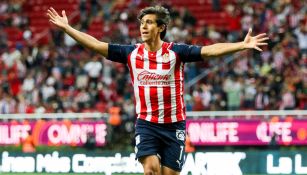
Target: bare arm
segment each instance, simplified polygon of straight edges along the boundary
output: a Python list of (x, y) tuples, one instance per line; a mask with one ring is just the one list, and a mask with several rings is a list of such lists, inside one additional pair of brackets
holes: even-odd
[(106, 57), (108, 56), (108, 43), (102, 42), (91, 36), (85, 33), (79, 31), (73, 28), (69, 25), (68, 20), (66, 14), (64, 10), (62, 12), (62, 18), (52, 7), (48, 9), (47, 14), (49, 18), (49, 21), (62, 30), (78, 42), (84, 46), (88, 48), (97, 52)]
[(201, 54), (202, 58), (212, 57), (216, 57), (228, 54), (247, 49), (255, 49), (259, 51), (263, 51), (259, 47), (267, 44), (265, 41), (269, 39), (266, 34), (267, 33), (263, 33), (253, 37), (254, 36), (251, 36), (252, 31), (250, 28), (249, 30), (244, 40), (245, 41), (234, 43), (219, 43), (207, 46), (203, 46), (201, 49)]

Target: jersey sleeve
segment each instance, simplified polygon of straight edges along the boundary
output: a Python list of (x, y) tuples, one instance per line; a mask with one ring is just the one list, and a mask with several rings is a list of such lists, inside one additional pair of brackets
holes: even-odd
[(133, 45), (125, 45), (113, 44), (109, 44), (108, 51), (108, 55), (107, 59), (112, 61), (121, 63), (126, 64), (128, 59), (129, 54), (135, 49), (135, 46)]
[(203, 59), (201, 57), (201, 46), (192, 45), (182, 44), (174, 44), (172, 50), (178, 55), (181, 60), (181, 61), (186, 62), (190, 62), (203, 61)]

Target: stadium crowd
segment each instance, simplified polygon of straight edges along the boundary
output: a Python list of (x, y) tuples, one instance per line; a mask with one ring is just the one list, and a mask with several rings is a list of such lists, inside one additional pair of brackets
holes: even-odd
[[(168, 29), (166, 40), (183, 43), (202, 45), (218, 42), (241, 41), (247, 32), (248, 28), (252, 27), (254, 33), (268, 32), (270, 39), (269, 44), (261, 53), (257, 51), (247, 51), (217, 59), (213, 59), (200, 63), (188, 63), (185, 68), (185, 78), (187, 85), (199, 74), (207, 73), (202, 79), (194, 84), (187, 86), (185, 96), (187, 111), (218, 110), (252, 110), (307, 109), (307, 72), (306, 68), (307, 60), (307, 7), (306, 2), (297, 0), (283, 0), (279, 1), (267, 0), (257, 0), (249, 1), (235, 0), (222, 8), (229, 23), (224, 28), (205, 24), (197, 26), (197, 19), (185, 7), (173, 8), (171, 4), (164, 4), (171, 12), (172, 21)], [(0, 17), (6, 14), (6, 18), (1, 18), (0, 27), (0, 114), (19, 113), (82, 112), (98, 111), (107, 112), (114, 107), (119, 107), (122, 114), (130, 118), (134, 118), (133, 92), (127, 68), (123, 65), (111, 62), (77, 44), (70, 37), (55, 29), (50, 28), (51, 38), (49, 44), (43, 45), (30, 42), (32, 33), (29, 27), (29, 19), (23, 11), (23, 5), (25, 1), (19, 0), (11, 1), (5, 0), (0, 2)], [(80, 8), (81, 17), (79, 23), (76, 27), (84, 31), (88, 29), (91, 20), (95, 18), (103, 18), (105, 35), (100, 39), (114, 43), (133, 44), (140, 41), (137, 27), (132, 31), (130, 25), (137, 25), (136, 17), (139, 7), (145, 4), (138, 1), (130, 1), (127, 9), (122, 11), (113, 9), (112, 1), (91, 1), (91, 8), (84, 8), (85, 0), (80, 0)], [(12, 47), (7, 46), (10, 42), (4, 28), (13, 26), (22, 29), (22, 33), (16, 33), (25, 42), (17, 43)], [(217, 11), (222, 7), (215, 7)], [(151, 1), (146, 1), (149, 6)]]

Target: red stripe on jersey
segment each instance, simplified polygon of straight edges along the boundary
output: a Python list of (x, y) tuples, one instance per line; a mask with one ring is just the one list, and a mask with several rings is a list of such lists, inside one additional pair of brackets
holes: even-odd
[[(157, 87), (152, 86), (154, 87), (149, 87), (151, 108), (152, 112), (152, 116), (151, 121), (155, 123), (158, 123), (159, 111), (158, 95), (157, 88)], [(149, 62), (149, 68), (152, 69), (157, 69), (157, 62), (156, 53), (158, 52), (148, 52)]]
[[(164, 86), (163, 89), (163, 94), (164, 112), (164, 123), (170, 123), (172, 122), (171, 113), (172, 109), (171, 108), (171, 90), (170, 86)], [(162, 69), (170, 69), (170, 62), (169, 51), (168, 49), (170, 45), (169, 43), (164, 42), (162, 46), (162, 62)]]
[(172, 109), (171, 102), (171, 88), (168, 86), (164, 86), (163, 89), (163, 93), (164, 109), (164, 123), (170, 123), (172, 122), (171, 115), (171, 110), (172, 112), (171, 107)]
[[(138, 86), (139, 93), (140, 105), (140, 118), (145, 120), (145, 119), (147, 115), (147, 107), (145, 97), (146, 94), (145, 93), (144, 86)], [(135, 64), (136, 69), (144, 69), (144, 44), (141, 44), (138, 49), (137, 54), (135, 60)]]
[(139, 48), (138, 49), (136, 57), (136, 68), (139, 69), (143, 69), (144, 67), (144, 44), (141, 44)]
[(181, 61), (177, 55), (176, 56), (175, 73), (175, 86), (176, 102), (176, 115), (177, 121), (179, 121), (183, 120), (182, 114), (183, 116), (183, 112), (182, 110), (183, 106), (181, 98), (184, 98), (180, 95), (182, 94), (181, 90), (182, 86), (181, 77), (181, 69), (180, 71), (181, 65)]
[(170, 69), (170, 60), (169, 53), (168, 49), (171, 44), (169, 43), (164, 42), (162, 46), (162, 61), (163, 59), (162, 67), (163, 71), (165, 69)]
[(159, 112), (158, 97), (157, 91), (157, 87), (150, 87), (150, 104), (151, 102), (152, 115), (151, 122), (158, 123)]
[(150, 65), (149, 63), (149, 69), (157, 69), (157, 65), (156, 52), (152, 52), (148, 51), (148, 57)]
[(140, 118), (145, 120), (147, 115), (147, 108), (145, 99), (145, 95), (144, 86), (138, 86), (139, 91), (140, 103)]

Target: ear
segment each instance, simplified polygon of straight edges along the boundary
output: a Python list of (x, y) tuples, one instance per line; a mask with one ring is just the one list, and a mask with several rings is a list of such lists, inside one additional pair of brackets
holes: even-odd
[(163, 32), (166, 26), (164, 24), (159, 27), (159, 31), (160, 33)]

